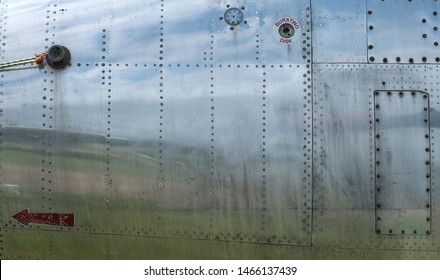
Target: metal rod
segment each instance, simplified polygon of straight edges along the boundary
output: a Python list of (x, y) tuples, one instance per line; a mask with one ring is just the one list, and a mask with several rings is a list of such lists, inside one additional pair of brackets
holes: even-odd
[(31, 57), (29, 58), (28, 58), (12, 61), (1, 63), (0, 64), (0, 69), (4, 69), (5, 68), (17, 66), (24, 65), (26, 64), (35, 62), (35, 57)]

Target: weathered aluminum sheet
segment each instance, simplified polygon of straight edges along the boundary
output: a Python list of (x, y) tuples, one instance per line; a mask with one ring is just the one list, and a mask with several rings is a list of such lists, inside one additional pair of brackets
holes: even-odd
[[(311, 58), (311, 19), (309, 1), (296, 1), (293, 6), (285, 2), (230, 1), (201, 1), (184, 4), (180, 1), (111, 1), (102, 7), (100, 2), (78, 1), (49, 1), (43, 4), (45, 15), (41, 19), (41, 34), (48, 34), (39, 42), (36, 32), (23, 34), (35, 41), (35, 46), (29, 45), (16, 55), (13, 49), (4, 49), (3, 55), (11, 60), (35, 51), (42, 42), (45, 50), (53, 44), (65, 45), (72, 53), (71, 66), (59, 71), (48, 68), (25, 67), (18, 71), (1, 72), (2, 102), (1, 171), (3, 211), (1, 223), (5, 233), (2, 258), (34, 257), (39, 254), (21, 254), (14, 240), (33, 238), (44, 252), (40, 258), (83, 258), (87, 256), (99, 258), (135, 258), (148, 255), (142, 246), (132, 248), (123, 237), (133, 237), (151, 244), (151, 238), (162, 239), (163, 258), (176, 249), (176, 242), (198, 240), (236, 244), (262, 245), (311, 246), (312, 229)], [(70, 212), (75, 214), (75, 228), (31, 224), (26, 228), (11, 217), (23, 207), (32, 212)], [(30, 14), (23, 8), (36, 9), (40, 7), (9, 2), (3, 4), (4, 45), (10, 46), (8, 20), (13, 17), (15, 26)], [(280, 42), (277, 23), (283, 19), (296, 28), (292, 43)], [(232, 29), (222, 17), (230, 7), (238, 7), (245, 19)], [(64, 243), (66, 255), (49, 250), (40, 239)], [(212, 257), (224, 256), (223, 246), (209, 246)], [(179, 254), (183, 257), (196, 257), (193, 246), (184, 247)], [(85, 250), (76, 250), (78, 243), (71, 238), (88, 244), (96, 239), (96, 244)], [(251, 255), (234, 249), (224, 257), (243, 257)], [(310, 251), (299, 249), (303, 257), (310, 256)]]
[(401, 1), (395, 0), (387, 1), (367, 0), (368, 50), (369, 62), (376, 63), (436, 63), (440, 62), (440, 31), (438, 30), (440, 26), (440, 4), (437, 0), (415, 1)]
[(374, 96), (375, 147), (376, 181), (376, 233), (381, 234), (430, 234), (431, 209), (431, 171), (429, 105), (429, 94), (421, 91), (375, 91)]
[[(439, 8), (437, 1), (370, 1), (202, 0), (192, 1), (168, 0), (88, 1), (0, 1), (0, 57), (5, 61), (29, 57), (56, 44), (67, 46), (72, 54), (71, 65), (62, 70), (32, 65), (0, 71), (0, 258), (91, 259), (185, 259), (315, 258), (324, 259), (425, 259), (439, 258), (438, 189), (437, 141), (439, 137), (440, 79), (436, 40)], [(30, 213), (75, 213), (74, 227), (47, 225), (34, 220), (27, 226), (14, 219), (13, 215), (28, 208)], [(391, 153), (378, 154), (377, 148)]]
[[(431, 213), (425, 208), (430, 196), (426, 191), (429, 182), (426, 177), (427, 145), (431, 144), (431, 189), (436, 189), (436, 161), (435, 150), (437, 134), (438, 86), (436, 81), (440, 70), (435, 66), (411, 65), (406, 66), (390, 65), (345, 64), (341, 65), (326, 64), (314, 66), (314, 168), (314, 204), (313, 245), (320, 246), (326, 244), (347, 248), (392, 249), (404, 250), (411, 248), (417, 248), (422, 251), (438, 250), (439, 243), (435, 233), (438, 229), (438, 224), (433, 221), (429, 232), (430, 215), (435, 216), (435, 207), (430, 207)], [(430, 97), (425, 99), (423, 94), (414, 103), (391, 102), (391, 100), (375, 100), (375, 92), (383, 93), (393, 91), (398, 99), (399, 92), (410, 92), (408, 98), (412, 97), (411, 92), (426, 92)], [(380, 180), (399, 175), (389, 173), (393, 170), (411, 172), (413, 184), (407, 185), (410, 181), (403, 183), (404, 177), (394, 188), (392, 182), (386, 183)], [(401, 129), (406, 129), (407, 133), (400, 133), (400, 138), (407, 137), (408, 141), (399, 139), (400, 143), (394, 143), (398, 136), (391, 136), (396, 128), (390, 127), (391, 119), (397, 119)], [(376, 147), (383, 144), (382, 139), (387, 142), (386, 147), (379, 148), (392, 151), (390, 165), (377, 154)], [(385, 121), (384, 126), (377, 127), (376, 118), (381, 120), (375, 104), (379, 104)], [(426, 114), (427, 100), (430, 99), (428, 121), (430, 128), (429, 139), (424, 138), (427, 131)], [(399, 119), (404, 113), (414, 111), (414, 119), (404, 121)], [(378, 186), (382, 189), (389, 187), (395, 192), (385, 196), (377, 190)], [(434, 191), (430, 193), (433, 206), (439, 200)], [(381, 174), (382, 168), (377, 166), (378, 160), (390, 170)], [(385, 224), (377, 223), (376, 218), (386, 215)], [(395, 226), (397, 216), (391, 217), (393, 209), (397, 211), (399, 229)], [(376, 137), (376, 128), (381, 134), (379, 142)], [(415, 140), (418, 134), (422, 132), (421, 139)], [(412, 157), (412, 160), (406, 160), (402, 157)], [(414, 216), (408, 212), (416, 210)], [(394, 232), (399, 234), (389, 234), (390, 229)], [(395, 199), (398, 192), (400, 199)], [(423, 208), (418, 208), (423, 201)], [(413, 200), (419, 201), (415, 206)]]
[(367, 46), (367, 31), (366, 26), (367, 16), (365, 0), (318, 0), (312, 1), (313, 31), (313, 63), (358, 63), (367, 62), (368, 49)]

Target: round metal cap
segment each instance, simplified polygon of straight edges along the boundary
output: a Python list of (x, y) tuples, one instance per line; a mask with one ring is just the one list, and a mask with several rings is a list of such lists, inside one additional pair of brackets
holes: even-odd
[(230, 8), (225, 12), (224, 17), (224, 19), (227, 24), (231, 26), (235, 26), (239, 25), (242, 21), (244, 16), (241, 10), (237, 8)]
[(71, 55), (70, 52), (66, 47), (58, 45), (54, 45), (49, 48), (47, 56), (47, 61), (48, 65), (55, 69), (60, 69), (64, 68), (69, 65), (71, 59)]
[(49, 59), (53, 62), (59, 62), (63, 60), (65, 56), (65, 54), (64, 47), (57, 45), (55, 45), (51, 47), (50, 48), (48, 51), (48, 59)]
[(294, 36), (295, 30), (292, 24), (288, 23), (284, 23), (286, 24), (282, 24), (279, 29), (279, 34), (284, 38), (290, 38)]

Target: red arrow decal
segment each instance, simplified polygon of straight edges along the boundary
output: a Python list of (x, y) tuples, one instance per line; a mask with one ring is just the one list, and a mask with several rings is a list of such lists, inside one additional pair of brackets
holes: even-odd
[(65, 227), (74, 227), (74, 213), (29, 213), (29, 209), (26, 209), (12, 216), (16, 220), (23, 225), (27, 226), (31, 223), (36, 224), (42, 224), (58, 226)]

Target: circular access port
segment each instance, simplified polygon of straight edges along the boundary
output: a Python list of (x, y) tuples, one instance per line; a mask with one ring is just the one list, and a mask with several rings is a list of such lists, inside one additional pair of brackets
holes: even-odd
[(48, 58), (53, 62), (59, 62), (63, 60), (65, 56), (65, 52), (63, 47), (61, 46), (55, 45), (50, 48), (48, 52)]
[(294, 26), (288, 23), (283, 23), (279, 28), (279, 34), (284, 38), (290, 38), (294, 36), (295, 31)]
[(65, 68), (70, 62), (71, 58), (71, 56), (70, 52), (66, 47), (58, 45), (54, 45), (48, 49), (47, 60), (48, 65), (52, 67), (52, 68), (59, 69)]
[(231, 8), (227, 10), (224, 15), (224, 19), (227, 24), (231, 26), (235, 26), (239, 25), (242, 21), (244, 16), (241, 10), (237, 8)]

